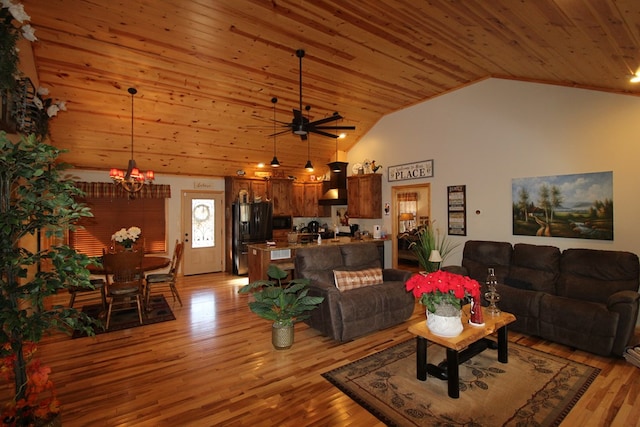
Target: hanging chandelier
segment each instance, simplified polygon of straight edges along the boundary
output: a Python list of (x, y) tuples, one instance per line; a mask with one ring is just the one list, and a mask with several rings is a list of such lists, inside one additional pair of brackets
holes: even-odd
[(134, 88), (129, 88), (128, 91), (131, 95), (131, 158), (128, 163), (126, 171), (115, 168), (110, 169), (110, 177), (116, 185), (121, 185), (124, 190), (130, 193), (135, 193), (141, 190), (145, 183), (151, 183), (155, 179), (153, 170), (149, 170), (143, 173), (139, 170), (133, 157), (134, 145), (134, 133), (133, 129), (134, 121), (134, 96), (138, 91)]

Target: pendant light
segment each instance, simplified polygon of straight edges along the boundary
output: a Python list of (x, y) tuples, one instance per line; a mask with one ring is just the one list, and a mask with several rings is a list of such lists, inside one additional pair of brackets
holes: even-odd
[[(335, 135), (336, 135), (335, 139), (336, 143), (336, 148), (335, 161), (331, 164), (333, 165), (332, 170), (332, 172), (339, 173), (341, 172), (340, 163), (338, 159), (338, 135), (337, 122), (336, 124)], [(333, 114), (337, 114), (337, 111), (336, 113)]]
[(280, 164), (277, 158), (276, 153), (276, 104), (279, 100), (275, 97), (274, 97), (270, 100), (273, 104), (273, 124), (274, 130), (273, 134), (274, 142), (274, 156), (270, 164), (271, 166), (275, 168), (280, 167)]
[(141, 190), (144, 184), (153, 182), (154, 178), (155, 178), (153, 169), (144, 173), (139, 170), (133, 157), (134, 147), (134, 132), (133, 128), (134, 124), (134, 96), (138, 91), (134, 88), (128, 88), (128, 91), (131, 96), (131, 155), (126, 172), (116, 168), (112, 168), (110, 171), (110, 177), (115, 184), (119, 185), (132, 196), (135, 193)]
[[(305, 170), (308, 172), (313, 172), (314, 170), (313, 166), (310, 159), (310, 134), (307, 134), (306, 136), (308, 148), (308, 159), (305, 165)], [(308, 122), (310, 122), (309, 111), (311, 107), (308, 105), (304, 108), (306, 108), (308, 117)]]

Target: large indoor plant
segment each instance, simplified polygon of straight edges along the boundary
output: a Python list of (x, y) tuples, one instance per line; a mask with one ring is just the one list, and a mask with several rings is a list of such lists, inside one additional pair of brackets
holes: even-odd
[[(13, 397), (2, 410), (2, 425), (39, 425), (59, 411), (54, 395), (42, 396), (42, 392), (52, 391), (48, 368), (32, 357), (35, 347), (45, 333), (55, 330), (80, 330), (91, 335), (95, 320), (74, 309), (58, 306), (48, 307), (44, 299), (70, 287), (90, 288), (88, 265), (96, 262), (63, 244), (40, 245), (41, 236), (57, 242), (63, 241), (64, 235), (80, 217), (91, 216), (89, 209), (75, 201), (74, 196), (82, 195), (72, 181), (61, 176), (67, 165), (57, 162), (60, 150), (50, 145), (39, 142), (35, 135), (21, 136), (16, 143), (8, 138), (5, 132), (0, 132), (0, 352), (2, 376), (13, 382)], [(22, 243), (35, 236), (35, 244), (30, 246)]]
[[(439, 269), (441, 264), (453, 250), (460, 245), (449, 240), (445, 234), (441, 235), (439, 229), (434, 229), (433, 222), (428, 225), (421, 228), (416, 232), (417, 240), (411, 242), (409, 246), (416, 256), (421, 267), (427, 272), (433, 272)], [(433, 250), (438, 251), (442, 261), (434, 262), (428, 261)]]
[(290, 348), (293, 342), (294, 324), (309, 317), (309, 311), (313, 310), (323, 301), (325, 297), (307, 296), (309, 279), (294, 279), (287, 283), (281, 282), (289, 275), (276, 265), (271, 263), (267, 270), (267, 274), (272, 280), (258, 280), (242, 287), (238, 292), (242, 294), (251, 293), (256, 300), (249, 302), (249, 309), (262, 318), (273, 321), (272, 336), (273, 345), (277, 349), (283, 349)]

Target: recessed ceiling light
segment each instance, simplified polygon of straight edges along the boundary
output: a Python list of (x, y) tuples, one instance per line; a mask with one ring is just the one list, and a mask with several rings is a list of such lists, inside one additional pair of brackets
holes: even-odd
[(640, 71), (636, 72), (630, 79), (631, 84), (632, 83), (639, 83), (640, 81)]

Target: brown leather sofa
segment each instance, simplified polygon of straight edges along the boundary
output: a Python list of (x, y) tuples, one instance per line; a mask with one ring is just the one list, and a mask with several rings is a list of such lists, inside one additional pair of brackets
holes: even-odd
[(515, 314), (517, 321), (510, 326), (514, 330), (543, 338), (575, 348), (602, 355), (622, 355), (633, 337), (638, 315), (639, 303), (640, 267), (638, 256), (630, 252), (582, 249), (568, 249), (561, 252), (558, 248), (551, 246), (485, 241), (467, 241), (463, 253), (462, 267), (446, 267), (451, 271), (467, 274), (481, 283), (486, 281), (488, 268), (493, 266), (499, 283), (497, 290), (501, 297), (499, 307), (503, 310)]
[[(296, 250), (295, 265), (295, 277), (311, 279), (308, 296), (321, 296), (325, 298), (318, 308), (310, 312), (310, 318), (305, 321), (310, 325), (325, 335), (342, 342), (404, 322), (412, 315), (416, 301), (412, 294), (406, 291), (405, 283), (412, 274), (407, 271), (396, 269), (385, 269), (381, 267), (380, 254), (376, 245), (368, 243), (356, 243), (358, 244), (310, 246)], [(334, 270), (361, 271), (372, 268), (382, 270), (382, 283), (346, 290), (339, 290), (334, 279)]]

